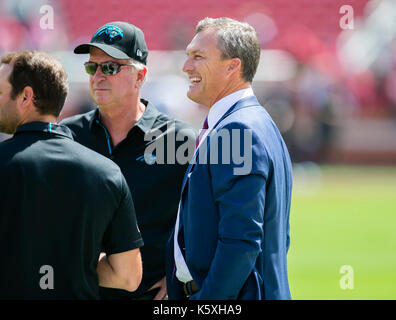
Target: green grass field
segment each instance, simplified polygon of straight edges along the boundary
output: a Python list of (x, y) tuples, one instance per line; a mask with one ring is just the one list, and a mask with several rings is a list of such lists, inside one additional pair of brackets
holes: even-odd
[[(288, 268), (291, 293), (293, 299), (396, 299), (396, 167), (348, 167), (316, 166), (308, 167), (297, 165), (294, 169), (294, 183), (290, 222), (291, 245), (288, 256)], [(353, 289), (342, 289), (340, 283), (344, 274), (340, 273), (340, 267), (346, 265), (353, 267)]]

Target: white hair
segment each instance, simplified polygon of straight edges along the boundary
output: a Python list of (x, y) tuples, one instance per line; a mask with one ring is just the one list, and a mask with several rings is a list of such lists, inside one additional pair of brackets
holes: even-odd
[(138, 71), (143, 70), (146, 66), (142, 63), (131, 58), (129, 59), (129, 63), (135, 67)]
[[(147, 68), (144, 64), (131, 58), (130, 57), (129, 62), (132, 65), (139, 71), (144, 70), (142, 69)], [(142, 86), (146, 81), (147, 77), (147, 73), (148, 73), (147, 71), (144, 79), (142, 83)]]

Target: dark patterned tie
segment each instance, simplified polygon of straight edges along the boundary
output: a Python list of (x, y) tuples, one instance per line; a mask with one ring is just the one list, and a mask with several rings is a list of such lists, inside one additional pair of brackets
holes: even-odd
[(208, 128), (208, 118), (206, 117), (204, 122), (203, 125), (203, 126), (199, 134), (199, 135), (196, 140), (196, 144), (195, 149), (197, 149), (202, 138)]

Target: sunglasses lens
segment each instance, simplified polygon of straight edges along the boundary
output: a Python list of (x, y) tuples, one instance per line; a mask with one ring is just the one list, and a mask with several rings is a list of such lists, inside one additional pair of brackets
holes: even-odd
[(97, 69), (98, 65), (98, 64), (91, 62), (86, 62), (85, 64), (84, 62), (85, 69), (88, 74), (93, 75), (94, 75)]
[(106, 75), (113, 75), (117, 74), (120, 70), (121, 69), (121, 65), (115, 62), (106, 62), (99, 65), (97, 63), (93, 62), (85, 62), (84, 65), (86, 71), (89, 75), (93, 75), (95, 74), (98, 67), (99, 66), (100, 66), (102, 73)]
[(119, 72), (120, 68), (120, 66), (118, 63), (112, 62), (107, 62), (102, 64), (101, 63), (101, 68), (102, 72), (106, 75), (113, 75)]

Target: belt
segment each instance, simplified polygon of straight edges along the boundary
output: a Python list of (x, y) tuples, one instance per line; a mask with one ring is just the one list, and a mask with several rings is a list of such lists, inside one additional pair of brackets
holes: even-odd
[(195, 293), (199, 291), (199, 287), (198, 286), (194, 280), (193, 280), (186, 283), (184, 283), (183, 288), (185, 294), (187, 298), (188, 298)]

